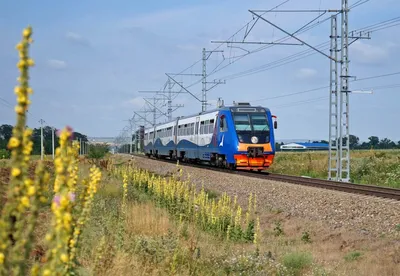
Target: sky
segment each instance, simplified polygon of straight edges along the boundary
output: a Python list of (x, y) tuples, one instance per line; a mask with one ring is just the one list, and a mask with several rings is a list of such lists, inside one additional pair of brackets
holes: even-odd
[[(208, 91), (207, 98), (214, 107), (219, 96), (226, 104), (243, 101), (269, 108), (278, 119), (277, 140), (293, 139), (328, 140), (329, 88), (314, 90), (329, 85), (329, 58), (317, 52), (298, 60), (277, 66), (274, 62), (309, 49), (306, 45), (275, 45), (260, 51), (253, 51), (263, 45), (245, 44), (218, 44), (211, 41), (227, 40), (253, 18), (249, 10), (268, 10), (285, 1), (238, 0), (146, 1), (117, 0), (113, 1), (96, 0), (59, 2), (46, 0), (38, 1), (0, 1), (0, 124), (15, 124), (13, 107), (16, 101), (13, 89), (16, 84), (18, 55), (15, 46), (21, 38), (21, 32), (28, 24), (33, 27), (33, 42), (30, 52), (36, 64), (31, 71), (31, 85), (34, 91), (28, 122), (29, 127), (38, 127), (40, 118), (45, 120), (45, 124), (59, 128), (69, 125), (75, 130), (92, 137), (114, 137), (119, 135), (135, 112), (144, 116), (145, 104), (143, 97), (151, 98), (154, 94), (145, 94), (138, 91), (156, 91), (162, 89), (167, 80), (166, 73), (176, 74), (189, 67), (184, 74), (198, 74), (202, 72), (201, 61), (191, 66), (202, 58), (202, 49), (212, 50), (219, 46), (223, 52), (213, 52), (207, 61), (208, 81), (221, 80), (225, 82)], [(400, 74), (363, 80), (369, 77), (399, 72), (400, 25), (371, 33), (371, 39), (359, 40), (350, 45), (349, 75), (356, 77), (350, 84), (350, 89), (355, 90), (375, 88), (372, 94), (350, 94), (350, 133), (358, 136), (363, 142), (373, 135), (400, 141), (400, 128), (396, 127), (400, 116), (399, 102)], [(371, 0), (349, 11), (349, 30), (354, 30), (397, 17), (400, 4), (397, 0)], [(290, 33), (295, 31), (321, 13), (285, 13), (271, 12), (264, 15), (267, 20)], [(270, 42), (285, 37), (284, 33), (260, 19), (246, 38), (246, 42)], [(336, 0), (289, 0), (278, 9), (339, 9), (341, 2)], [(297, 36), (313, 46), (329, 41), (330, 19)], [(201, 103), (189, 94), (181, 92), (173, 101), (173, 105), (185, 105), (173, 112), (173, 116), (185, 116), (201, 110)], [(201, 77), (193, 75), (176, 75), (174, 78), (200, 99), (201, 95)], [(245, 28), (234, 36), (231, 41), (243, 41)], [(299, 44), (295, 39), (289, 39), (286, 43)], [(319, 20), (327, 18), (330, 14), (322, 14)], [(159, 122), (165, 121), (165, 117), (160, 115)], [(329, 50), (326, 46), (323, 52), (329, 55)], [(176, 84), (172, 90), (181, 91)], [(350, 6), (359, 0), (351, 0)], [(147, 119), (151, 121), (152, 115), (148, 114)], [(262, 68), (257, 73), (253, 68)], [(165, 105), (161, 110), (166, 113)]]

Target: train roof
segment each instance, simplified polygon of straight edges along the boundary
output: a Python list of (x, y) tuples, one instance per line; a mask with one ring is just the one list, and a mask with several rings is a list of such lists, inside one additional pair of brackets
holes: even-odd
[(250, 107), (263, 108), (267, 111), (270, 111), (269, 108), (258, 105), (259, 106), (253, 106), (248, 103), (235, 103), (235, 101), (233, 105), (225, 106), (218, 107), (213, 109), (202, 112), (195, 113), (185, 116), (183, 116), (177, 117), (171, 120), (166, 121), (162, 123), (159, 123), (154, 126), (150, 127), (146, 127), (145, 129), (150, 129), (157, 126), (164, 125), (169, 123), (174, 122), (178, 119), (182, 119), (189, 118), (201, 115), (205, 115), (211, 113), (219, 111), (231, 111), (232, 108), (237, 108), (244, 107), (242, 108)]

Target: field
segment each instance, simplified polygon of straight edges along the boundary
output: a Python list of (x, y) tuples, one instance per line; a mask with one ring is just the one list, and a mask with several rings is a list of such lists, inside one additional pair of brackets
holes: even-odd
[[(396, 265), (400, 261), (390, 239), (375, 240), (372, 245), (363, 238), (353, 236), (349, 233), (334, 234), (327, 231), (324, 227), (312, 225), (304, 220), (288, 219), (279, 210), (257, 211), (263, 204), (252, 197), (247, 204), (239, 205), (234, 198), (227, 199), (211, 190), (205, 192), (190, 190), (191, 184), (180, 180), (181, 171), (177, 166), (175, 175), (164, 178), (139, 169), (128, 161), (128, 157), (111, 156), (98, 161), (101, 166), (102, 177), (93, 199), (88, 219), (83, 228), (77, 249), (75, 272), (79, 275), (243, 275), (318, 275), (369, 275), (365, 269), (375, 268), (377, 272), (384, 268), (385, 275), (395, 275)], [(35, 263), (41, 266), (46, 265), (46, 253), (50, 247), (44, 238), (51, 224), (53, 214), (49, 204), (45, 204), (40, 209), (34, 234), (32, 251), (27, 262), (28, 266)], [(79, 159), (79, 175), (83, 177), (88, 175), (89, 163), (85, 157)], [(50, 183), (54, 180), (54, 167), (51, 162), (46, 162), (46, 166), (52, 175)], [(258, 215), (262, 216), (261, 229), (257, 227)], [(54, 197), (50, 187), (48, 193), (48, 201)], [(232, 227), (218, 227), (220, 221)], [(386, 256), (382, 251), (384, 247), (390, 253)], [(344, 244), (339, 241), (343, 238), (348, 241)], [(32, 161), (30, 168), (39, 161)], [(226, 204), (217, 202), (222, 198)], [(10, 169), (2, 167), (2, 172)], [(228, 214), (225, 221), (224, 214)], [(247, 214), (250, 205), (251, 211)]]
[[(400, 150), (355, 150), (350, 152), (351, 162), (351, 180), (353, 183), (368, 184), (400, 188)], [(291, 175), (307, 176), (327, 179), (328, 152), (277, 152), (274, 163), (268, 171)]]

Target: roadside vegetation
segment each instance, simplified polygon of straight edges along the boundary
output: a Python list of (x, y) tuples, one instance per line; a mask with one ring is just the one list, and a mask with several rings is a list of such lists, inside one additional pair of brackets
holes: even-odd
[[(351, 181), (355, 183), (394, 187), (395, 188), (400, 188), (400, 150), (390, 149), (392, 150), (354, 150), (350, 152), (351, 162)], [(328, 175), (327, 169), (328, 163), (328, 152), (324, 151), (317, 151), (313, 152), (277, 152), (274, 162), (269, 171), (283, 174), (303, 176), (307, 176), (326, 179)]]

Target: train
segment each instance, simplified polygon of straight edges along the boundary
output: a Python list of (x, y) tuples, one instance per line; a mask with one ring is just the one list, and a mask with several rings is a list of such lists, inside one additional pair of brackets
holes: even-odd
[(213, 166), (236, 170), (252, 170), (262, 171), (273, 165), (275, 153), (275, 142), (274, 131), (277, 127), (277, 117), (271, 114), (270, 108), (259, 106), (253, 106), (249, 103), (243, 102), (234, 103), (228, 106), (221, 105), (214, 109), (183, 117), (184, 116), (144, 129), (144, 155), (151, 157), (178, 160), (182, 162), (197, 163), (207, 163)]

